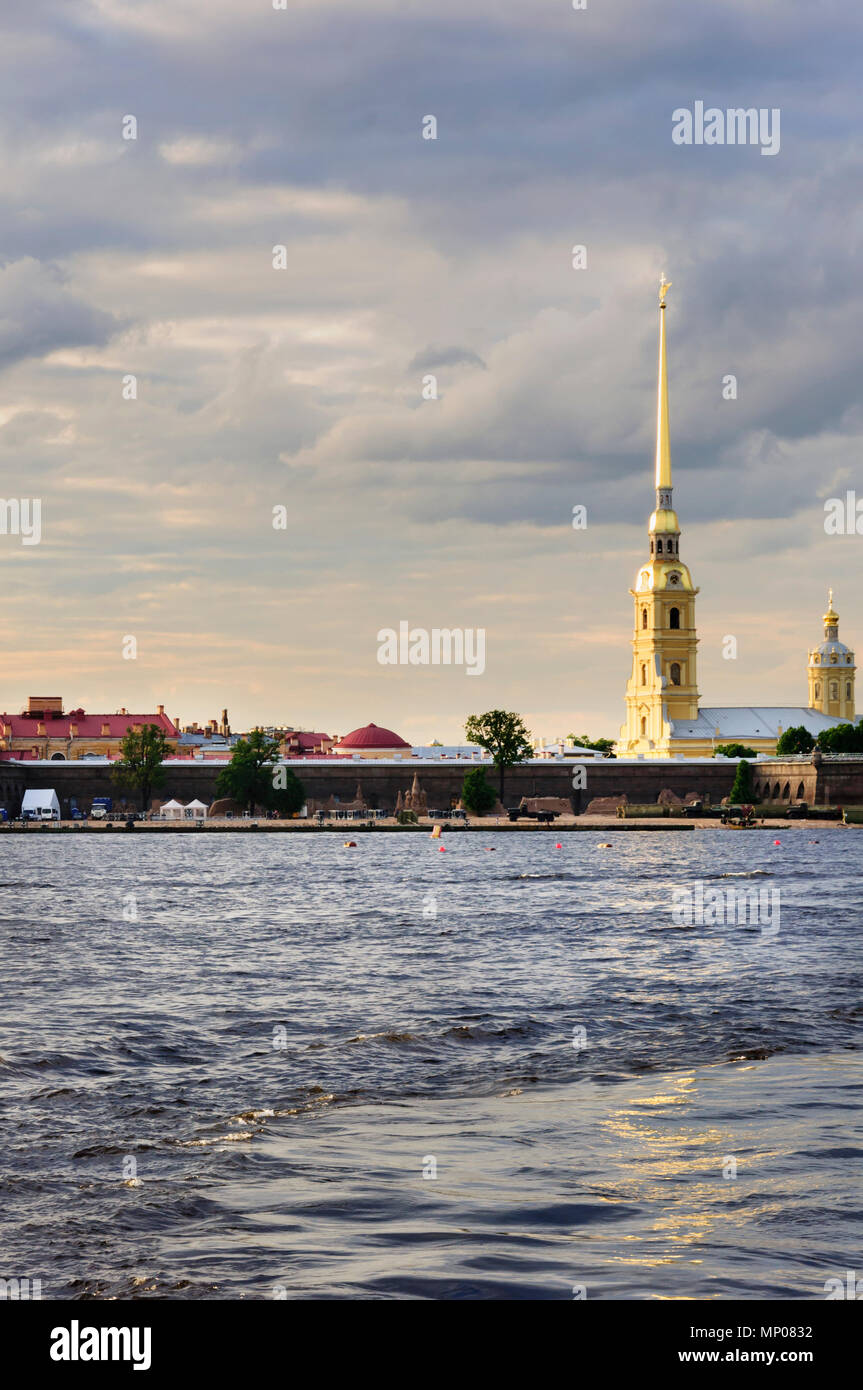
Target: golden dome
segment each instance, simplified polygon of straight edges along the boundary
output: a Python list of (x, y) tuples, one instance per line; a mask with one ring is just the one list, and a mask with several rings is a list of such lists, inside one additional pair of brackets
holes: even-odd
[(677, 513), (671, 509), (660, 509), (653, 512), (650, 517), (648, 529), (650, 533), (657, 532), (672, 532), (679, 535), (680, 529)]

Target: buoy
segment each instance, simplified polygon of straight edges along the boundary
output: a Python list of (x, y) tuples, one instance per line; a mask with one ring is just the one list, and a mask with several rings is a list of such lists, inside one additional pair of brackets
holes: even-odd
[(441, 845), (439, 848), (439, 852), (446, 852), (446, 850), (445, 846)]
[(777, 839), (773, 842), (775, 846), (777, 846), (781, 845), (781, 841)]
[(431, 833), (431, 838), (434, 839), (440, 838), (441, 832), (441, 827), (439, 824), (435, 824)]
[(352, 847), (357, 847), (356, 842), (352, 841), (344, 842), (343, 847), (347, 848)]
[(495, 847), (486, 847), (486, 852), (495, 852)]
[(561, 849), (562, 847), (562, 843), (558, 842), (555, 846), (556, 849)]
[(602, 842), (597, 846), (600, 848), (611, 848), (612, 844), (609, 842)]

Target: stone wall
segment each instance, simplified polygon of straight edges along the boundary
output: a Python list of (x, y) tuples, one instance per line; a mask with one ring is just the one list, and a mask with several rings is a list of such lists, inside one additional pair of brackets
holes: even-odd
[[(573, 766), (542, 759), (506, 772), (504, 804), (516, 807), (523, 797), (562, 797), (570, 801), (575, 811), (582, 812), (593, 798), (626, 796), (634, 804), (655, 803), (662, 789), (670, 789), (683, 800), (689, 792), (716, 803), (729, 794), (737, 765), (730, 763), (667, 761), (623, 762), (601, 759), (584, 762), (586, 786), (573, 790)], [(298, 761), (288, 764), (304, 784), (307, 799), (324, 804), (332, 795), (345, 802), (353, 801), (359, 781), (367, 805), (375, 809), (393, 810), (399, 792), (407, 793), (417, 772), (430, 809), (444, 811), (458, 800), (465, 774), (475, 764), (451, 762), (420, 765), (412, 760), (401, 767), (372, 762), (305, 763)], [(56, 789), (65, 817), (73, 796), (82, 809), (89, 809), (94, 796), (111, 795), (118, 810), (125, 800), (131, 806), (139, 804), (132, 793), (119, 793), (112, 784), (108, 765), (59, 762), (49, 765), (19, 765), (22, 786)], [(185, 804), (195, 797), (208, 804), (215, 800), (215, 781), (221, 768), (219, 764), (166, 764), (166, 785), (156, 794), (163, 801), (173, 797)], [(495, 770), (486, 768), (489, 783), (497, 790)]]

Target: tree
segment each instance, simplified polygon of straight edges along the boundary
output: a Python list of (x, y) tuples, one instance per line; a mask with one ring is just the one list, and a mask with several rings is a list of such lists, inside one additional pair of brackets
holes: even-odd
[(756, 751), (741, 743), (732, 743), (716, 745), (714, 749), (714, 756), (724, 756), (730, 758), (753, 758), (757, 756)]
[(823, 731), (817, 736), (818, 748), (825, 752), (835, 753), (863, 751), (863, 724), (852, 725), (848, 722)]
[(254, 812), (255, 805), (270, 806), (274, 790), (272, 766), (278, 756), (279, 750), (279, 741), (268, 739), (261, 729), (256, 729), (245, 739), (240, 739), (235, 747), (230, 764), (219, 773), (216, 782), (216, 795), (230, 797), (250, 812)]
[(485, 771), (482, 767), (474, 769), (467, 773), (463, 781), (461, 796), (461, 801), (465, 808), (477, 815), (481, 816), (487, 814), (495, 804), (496, 794), (486, 779)]
[(813, 749), (815, 741), (811, 733), (803, 726), (791, 726), (783, 732), (777, 743), (776, 751), (777, 755), (800, 754), (808, 753)]
[(526, 761), (532, 755), (533, 750), (526, 727), (518, 714), (499, 710), (493, 710), (480, 715), (470, 715), (466, 722), (465, 731), (468, 741), (476, 744), (490, 752), (499, 773), (499, 793), (502, 804), (504, 796), (504, 779), (506, 769)]
[(581, 747), (594, 750), (603, 753), (611, 752), (615, 745), (616, 740), (603, 737), (596, 740), (591, 740), (587, 734), (580, 735), (570, 734), (567, 737), (572, 740)]
[(162, 764), (170, 749), (163, 731), (159, 726), (150, 723), (137, 730), (128, 729), (120, 744), (120, 758), (112, 770), (112, 779), (118, 787), (140, 791), (143, 812), (148, 809), (152, 791), (164, 785), (166, 776)]
[(731, 802), (737, 804), (748, 804), (753, 800), (752, 775), (750, 764), (743, 758), (738, 764), (735, 778), (731, 793)]

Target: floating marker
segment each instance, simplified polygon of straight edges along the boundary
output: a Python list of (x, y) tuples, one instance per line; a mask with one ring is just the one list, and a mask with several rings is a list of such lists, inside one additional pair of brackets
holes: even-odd
[(446, 847), (442, 845), (439, 848), (439, 852), (446, 852)]

